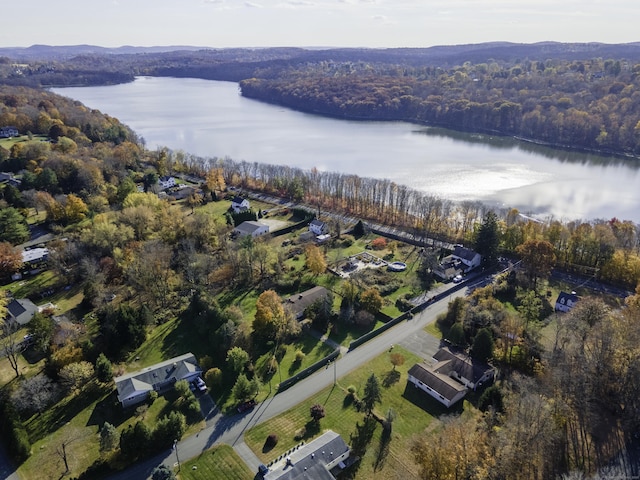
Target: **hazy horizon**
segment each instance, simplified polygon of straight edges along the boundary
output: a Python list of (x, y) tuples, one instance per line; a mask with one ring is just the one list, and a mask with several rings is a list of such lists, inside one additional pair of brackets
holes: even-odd
[(561, 3), (551, 0), (347, 0), (186, 0), (182, 2), (171, 2), (167, 0), (137, 0), (133, 2), (114, 0), (87, 3), (80, 0), (62, 0), (58, 2), (39, 0), (24, 0), (11, 12), (31, 12), (26, 21), (6, 21), (0, 31), (0, 47), (8, 47), (92, 45), (113, 48), (124, 46), (193, 46), (205, 48), (232, 48), (293, 47), (312, 48), (361, 47), (368, 48), (423, 47), (494, 42), (534, 43), (548, 41), (568, 43), (631, 43), (639, 40), (636, 23), (637, 6), (627, 0), (567, 0)]

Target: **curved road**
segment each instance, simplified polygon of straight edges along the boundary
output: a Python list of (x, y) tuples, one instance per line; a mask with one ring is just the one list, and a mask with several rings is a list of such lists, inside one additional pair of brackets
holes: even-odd
[[(179, 442), (177, 446), (178, 455), (181, 462), (195, 457), (216, 444), (223, 443), (231, 445), (253, 471), (257, 471), (259, 461), (244, 443), (243, 438), (245, 431), (272, 418), (293, 407), (305, 399), (333, 384), (334, 378), (338, 379), (363, 365), (381, 353), (388, 350), (390, 345), (398, 344), (420, 331), (428, 324), (434, 321), (438, 315), (446, 311), (450, 300), (459, 296), (465, 296), (468, 288), (461, 288), (431, 305), (411, 319), (404, 321), (341, 357), (329, 368), (323, 369), (304, 379), (283, 392), (268, 398), (257, 406), (250, 412), (228, 416), (217, 414), (207, 422), (208, 426), (197, 434), (186, 438)], [(112, 480), (148, 479), (155, 467), (161, 464), (173, 467), (176, 463), (176, 451), (169, 450), (143, 462), (136, 464), (124, 471), (109, 477)]]

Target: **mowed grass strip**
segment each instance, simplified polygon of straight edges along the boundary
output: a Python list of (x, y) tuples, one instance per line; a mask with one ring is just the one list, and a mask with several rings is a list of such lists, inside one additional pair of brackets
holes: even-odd
[(199, 456), (182, 464), (178, 476), (179, 480), (210, 480), (214, 479), (237, 480), (249, 480), (254, 478), (254, 473), (252, 473), (244, 462), (235, 452), (231, 446), (227, 445), (219, 445), (204, 452)]
[[(442, 406), (423, 392), (416, 390), (412, 384), (407, 385), (407, 371), (413, 364), (423, 360), (419, 357), (397, 346), (392, 353), (401, 353), (406, 361), (394, 370), (390, 360), (390, 352), (385, 352), (356, 371), (340, 379), (336, 387), (329, 387), (290, 410), (261, 425), (254, 427), (245, 434), (245, 442), (265, 464), (278, 458), (303, 440), (307, 443), (326, 430), (333, 430), (340, 434), (346, 442), (352, 444), (358, 433), (358, 427), (364, 425), (365, 413), (357, 411), (347, 392), (349, 385), (356, 387), (358, 396), (362, 398), (367, 379), (373, 372), (379, 378), (382, 392), (382, 402), (374, 410), (379, 416), (385, 416), (390, 409), (395, 412), (392, 439), (382, 461), (379, 448), (382, 426), (376, 422), (374, 433), (367, 443), (366, 452), (359, 467), (355, 478), (396, 478), (398, 471), (408, 472), (406, 478), (414, 478), (418, 473), (411, 454), (411, 445), (415, 437), (427, 429), (435, 417), (447, 412)], [(317, 403), (324, 406), (326, 415), (320, 422), (319, 429), (314, 427), (310, 417), (310, 407)], [(271, 450), (265, 449), (265, 440), (270, 433), (278, 436), (278, 444)]]

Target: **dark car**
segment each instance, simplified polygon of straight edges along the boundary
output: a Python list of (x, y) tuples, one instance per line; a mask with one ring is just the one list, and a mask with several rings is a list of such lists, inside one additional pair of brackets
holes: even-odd
[(266, 475), (269, 471), (268, 466), (267, 468), (264, 464), (260, 464), (258, 468), (258, 473), (262, 476)]
[(256, 404), (256, 401), (253, 399), (250, 400), (245, 402), (241, 404), (237, 407), (238, 412), (241, 413), (245, 412), (252, 409)]

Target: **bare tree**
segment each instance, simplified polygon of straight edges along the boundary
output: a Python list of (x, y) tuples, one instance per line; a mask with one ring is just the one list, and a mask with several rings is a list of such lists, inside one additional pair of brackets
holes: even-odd
[(0, 347), (2, 354), (6, 356), (12, 369), (13, 369), (17, 378), (20, 374), (19, 369), (19, 357), (21, 356), (24, 346), (21, 339), (19, 339), (17, 333), (21, 326), (14, 320), (9, 318), (2, 322), (2, 328), (0, 342)]

